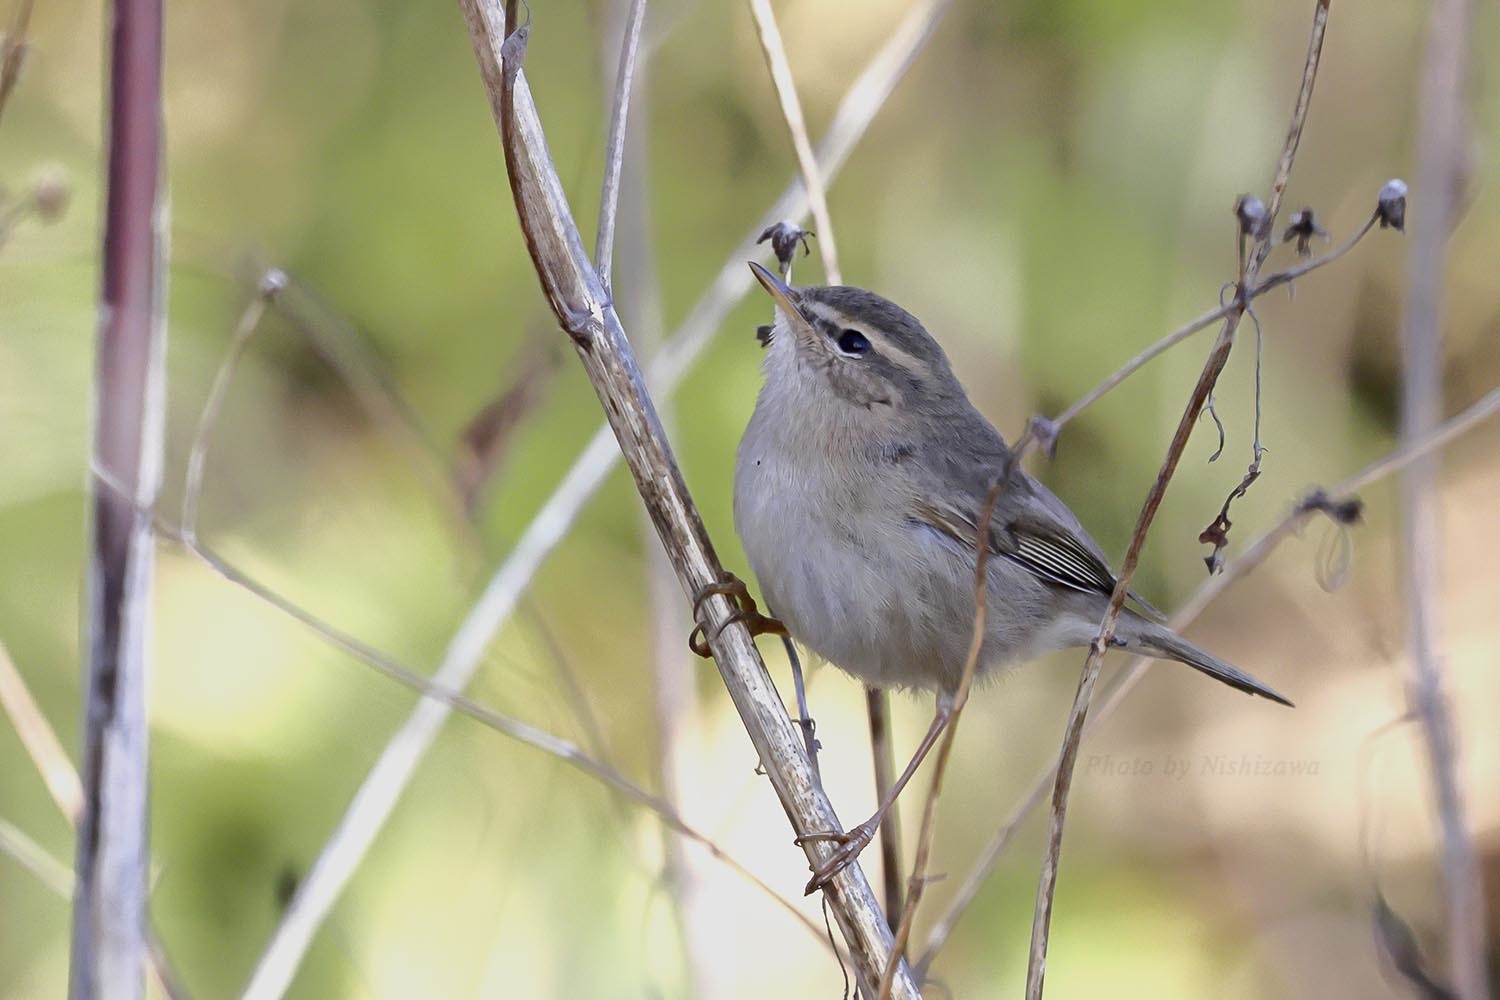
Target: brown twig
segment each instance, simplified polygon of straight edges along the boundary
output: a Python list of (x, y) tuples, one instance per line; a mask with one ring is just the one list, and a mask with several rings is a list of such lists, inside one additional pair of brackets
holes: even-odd
[[(1449, 970), (1454, 988), (1463, 1000), (1483, 1000), (1489, 996), (1483, 877), (1466, 825), (1455, 732), (1444, 687), (1438, 610), (1442, 592), (1440, 509), (1437, 461), (1427, 457), (1410, 465), (1402, 479), (1403, 534), (1411, 664), (1407, 695), (1426, 747), (1441, 838)], [(1465, 156), (1469, 27), (1473, 16), (1469, 0), (1443, 0), (1433, 5), (1420, 103), (1417, 181), (1423, 193), (1424, 209), (1414, 220), (1408, 268), (1408, 286), (1403, 321), (1403, 377), (1402, 436), (1407, 442), (1423, 439), (1442, 418), (1442, 290), (1448, 236), (1459, 212), (1462, 163)]]
[(594, 260), (599, 279), (606, 290), (611, 290), (613, 279), (613, 254), (621, 175), (624, 156), (628, 117), (638, 48), (646, 7), (645, 0), (630, 0), (621, 46), (620, 59), (616, 78), (601, 194)]
[[(518, 26), (514, 0), (503, 14), (494, 2), (462, 0), (461, 5), (500, 135), (520, 225), (541, 286), (561, 326), (567, 333), (610, 421), (624, 457), (689, 600), (723, 580), (725, 576), (669, 448), (615, 309), (586, 255), (553, 165), (521, 65), (529, 27)], [(730, 694), (797, 835), (842, 827), (814, 778), (795, 726), (787, 715), (754, 646), (750, 633), (732, 616), (736, 608), (728, 598), (718, 593), (701, 602), (714, 656)], [(835, 878), (825, 892), (850, 950), (857, 975), (866, 988), (877, 980), (891, 946), (890, 932), (862, 871), (853, 865)], [(807, 855), (816, 865), (833, 848), (809, 841)], [(903, 972), (900, 992), (903, 997), (916, 997), (915, 987)]]
[[(865, 699), (870, 732), (876, 802), (885, 802), (895, 777), (894, 749), (892, 737), (889, 697), (883, 689), (865, 685)], [(893, 802), (882, 819), (879, 829), (881, 852), (883, 895), (888, 921), (897, 921), (904, 908), (902, 885), (900, 823), (899, 802)]]
[(1249, 255), (1243, 259), (1233, 306), (1189, 399), (1163, 463), (1141, 511), (1104, 619), (1086, 658), (1066, 728), (1052, 800), (1047, 842), (1039, 882), (1028, 965), (1027, 1000), (1040, 1000), (1043, 992), (1047, 947), (1068, 793), (1084, 724), (1103, 655), (1109, 647), (1149, 529), (1202, 410), (1233, 347), (1237, 327), (1249, 304), (1244, 291), (1255, 287), (1259, 270), (1270, 250), (1273, 228), (1302, 134), (1319, 65), (1330, 0), (1317, 0), (1301, 86), (1272, 184), (1269, 205)]
[(163, 213), (160, 205), (162, 21), (161, 0), (114, 0), (111, 10), (107, 177), (96, 377), (94, 464), (118, 476), (128, 490), (126, 497), (93, 488), (85, 626), (88, 652), (82, 778), (84, 800), (78, 834), (70, 990), (74, 1000), (140, 997), (144, 985), (148, 847), (148, 730), (145, 709), (154, 541), (151, 515), (162, 479), (165, 333), (160, 262)]
[(210, 441), (235, 371), (249, 341), (258, 328), (268, 306), (287, 283), (285, 275), (277, 269), (270, 269), (263, 274), (257, 285), (256, 293), (242, 312), (234, 330), (229, 347), (217, 371), (192, 439), (187, 462), (182, 500), (180, 529), (184, 537), (191, 541), (196, 540), (198, 512)]
[(774, 12), (768, 0), (749, 0), (749, 6), (756, 24), (759, 41), (779, 100), (783, 118), (791, 137), (804, 187), (808, 195), (827, 283), (831, 285), (843, 284), (826, 192), (817, 167), (791, 70)]
[(877, 1000), (887, 1000), (897, 957), (903, 955), (912, 930), (915, 914), (926, 885), (926, 871), (935, 832), (936, 810), (959, 721), (970, 692), (984, 641), (988, 590), (987, 566), (991, 548), (987, 541), (995, 505), (1011, 474), (1034, 440), (1030, 434), (1024, 434), (1011, 454), (1010, 464), (1002, 468), (987, 492), (976, 527), (975, 545), (976, 553), (974, 593), (976, 606), (969, 647), (958, 687), (954, 693), (951, 714), (938, 748), (929, 791), (925, 801), (911, 877), (908, 882), (907, 897), (896, 933), (896, 946)]
[[(1055, 418), (1033, 418), (1039, 427), (1042, 447), (1050, 455), (1054, 452), (1058, 433), (1097, 401), (1155, 358), (1200, 331), (1224, 319), (1239, 305), (1232, 301), (1207, 312), (1156, 341), (1112, 373)], [(1343, 243), (1328, 253), (1272, 274), (1260, 280), (1244, 297), (1250, 301), (1338, 260), (1352, 250), (1374, 226), (1381, 216), (1379, 208)]]
[(548, 387), (558, 367), (556, 352), (547, 345), (534, 344), (517, 364), (506, 385), (468, 421), (458, 436), (458, 450), (454, 465), (454, 477), (466, 516), (472, 521), (479, 509), (487, 489), (504, 466), (518, 432), (546, 398)]
[[(1206, 579), (1172, 617), (1169, 626), (1179, 631), (1189, 626), (1232, 585), (1263, 564), (1281, 543), (1292, 537), (1311, 516), (1354, 497), (1359, 492), (1426, 455), (1432, 454), (1500, 413), (1500, 390), (1494, 390), (1419, 442), (1393, 450), (1327, 490), (1313, 489), (1277, 523), (1249, 544), (1241, 555), (1228, 563), (1223, 573)], [(929, 934), (926, 945), (913, 969), (921, 979), (992, 872), (1022, 821), (1035, 809), (1058, 771), (1055, 761), (1035, 777), (1028, 791), (1007, 816)], [(1086, 738), (1113, 715), (1155, 660), (1137, 656), (1122, 672), (1091, 713), (1083, 734)]]
[[(655, 787), (663, 799), (680, 810), (683, 802), (683, 777), (692, 752), (698, 709), (695, 693), (697, 673), (687, 661), (681, 638), (692, 626), (682, 608), (676, 578), (665, 553), (650, 541), (654, 532), (643, 510), (638, 520), (646, 543), (646, 573), (655, 739), (652, 767)], [(617, 286), (609, 270), (600, 266), (601, 280), (622, 305), (629, 308), (632, 334), (644, 358), (660, 349), (663, 332), (662, 304), (651, 235), (649, 185), (644, 138), (639, 129), (621, 135), (616, 197), (621, 265)], [(699, 862), (679, 836), (662, 827), (662, 858), (655, 883), (670, 901), (673, 929), (679, 942), (685, 979), (692, 995), (704, 995), (712, 991), (711, 972), (712, 911), (706, 910)], [(639, 45), (630, 35), (639, 31), (637, 0), (616, 0), (620, 32), (614, 38), (613, 25), (600, 33), (601, 78), (617, 60), (623, 74), (630, 49)], [(639, 121), (650, 93), (647, 78), (650, 51), (634, 58), (638, 64), (629, 74), (637, 81), (626, 90), (618, 79), (605, 101), (630, 101)], [(669, 433), (672, 426), (671, 400), (663, 400), (660, 416)], [(596, 247), (596, 264), (610, 256)]]

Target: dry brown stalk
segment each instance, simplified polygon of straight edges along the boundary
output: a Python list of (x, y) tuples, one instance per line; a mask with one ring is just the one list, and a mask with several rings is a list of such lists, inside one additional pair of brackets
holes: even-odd
[(160, 484), (163, 452), (165, 324), (162, 293), (165, 273), (160, 264), (165, 218), (160, 200), (162, 144), (161, 128), (162, 12), (160, 0), (117, 0), (111, 5), (110, 82), (107, 118), (107, 177), (96, 375), (93, 463), (122, 481), (126, 495), (92, 485), (85, 621), (87, 664), (82, 778), (83, 806), (78, 832), (70, 988), (74, 1000), (108, 997), (134, 1000), (143, 994), (146, 960), (148, 845), (148, 736), (146, 701), (154, 552), (153, 511)]
[[(1295, 535), (1304, 524), (1328, 505), (1346, 502), (1371, 485), (1400, 470), (1419, 457), (1436, 452), (1500, 413), (1500, 391), (1496, 389), (1415, 445), (1397, 448), (1327, 490), (1312, 490), (1275, 525), (1247, 545), (1242, 555), (1230, 561), (1222, 573), (1208, 577), (1171, 618), (1169, 625), (1178, 632), (1186, 628), (1234, 584), (1262, 565), (1281, 544)], [(1057, 771), (1056, 761), (1036, 775), (1027, 792), (1011, 810), (928, 935), (927, 944), (913, 967), (920, 978), (924, 976), (1012, 841), (1020, 823), (1038, 806)], [(1083, 733), (1085, 739), (1110, 718), (1155, 661), (1138, 656), (1129, 663), (1091, 711)]]
[(1271, 187), (1270, 198), (1258, 230), (1246, 233), (1254, 239), (1249, 255), (1243, 258), (1232, 307), (1224, 319), (1224, 326), (1195, 385), (1160, 470), (1144, 504), (1120, 570), (1116, 587), (1098, 634), (1086, 658), (1065, 733), (1052, 800), (1047, 841), (1038, 889), (1027, 975), (1027, 1000), (1041, 1000), (1045, 975), (1045, 964), (1067, 799), (1083, 727), (1104, 653), (1109, 647), (1148, 532), (1194, 428), (1232, 349), (1238, 326), (1250, 303), (1244, 292), (1256, 286), (1259, 271), (1272, 246), (1274, 226), (1304, 128), (1320, 60), (1330, 0), (1317, 0), (1302, 82)]
[[(689, 600), (726, 578), (668, 445), (612, 302), (586, 255), (553, 165), (521, 66), (528, 28), (517, 26), (514, 2), (504, 13), (494, 1), (462, 0), (461, 5), (500, 134), (521, 227), (543, 290), (561, 326), (566, 330), (608, 417), (623, 456)], [(815, 779), (798, 734), (764, 668), (749, 632), (733, 618), (735, 604), (719, 593), (702, 602), (711, 647), (723, 679), (797, 835), (842, 827)], [(891, 934), (863, 872), (853, 865), (830, 884), (826, 896), (845, 937), (857, 975), (866, 990), (877, 981), (891, 947)], [(833, 848), (809, 841), (808, 859), (816, 864)], [(899, 974), (898, 995), (918, 996), (908, 975)]]

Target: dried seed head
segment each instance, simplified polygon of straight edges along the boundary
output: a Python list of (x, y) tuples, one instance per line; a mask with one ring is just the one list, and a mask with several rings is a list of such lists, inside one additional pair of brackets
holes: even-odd
[(71, 196), (71, 192), (66, 175), (61, 167), (46, 167), (38, 173), (33, 183), (30, 197), (37, 216), (42, 222), (51, 223), (57, 221), (65, 212)]
[(1404, 232), (1404, 226), (1406, 209), (1407, 185), (1403, 180), (1396, 178), (1387, 182), (1379, 193), (1377, 214), (1382, 228), (1393, 228), (1400, 232)]
[(258, 287), (259, 294), (268, 299), (273, 298), (287, 287), (289, 280), (285, 272), (278, 268), (270, 268), (262, 275)]
[(1055, 458), (1058, 437), (1061, 429), (1054, 420), (1037, 415), (1030, 418), (1027, 429), (1037, 442), (1039, 449), (1046, 455), (1049, 460)]
[(798, 245), (802, 247), (805, 256), (811, 252), (806, 240), (816, 235), (791, 221), (782, 221), (766, 228), (757, 240), (757, 244), (770, 241), (773, 251), (783, 270), (789, 267)]
[(1242, 235), (1257, 238), (1264, 232), (1267, 221), (1265, 206), (1259, 198), (1250, 194), (1243, 194), (1236, 200), (1234, 212), (1239, 222)]
[(1310, 240), (1315, 236), (1321, 237), (1326, 241), (1329, 235), (1317, 222), (1311, 207), (1306, 207), (1293, 215), (1292, 220), (1282, 236), (1282, 243), (1296, 241), (1296, 251), (1299, 256), (1306, 257), (1311, 255)]

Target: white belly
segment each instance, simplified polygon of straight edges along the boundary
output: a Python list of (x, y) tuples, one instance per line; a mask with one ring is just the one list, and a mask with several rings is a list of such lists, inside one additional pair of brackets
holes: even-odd
[(742, 442), (735, 474), (735, 524), (767, 603), (796, 639), (816, 654), (879, 687), (949, 687), (961, 671), (970, 631), (953, 624), (973, 621), (972, 570), (944, 549), (945, 542), (928, 529), (912, 524), (873, 501), (873, 481), (850, 481), (830, 475), (823, 461), (798, 462), (775, 449), (751, 447)]

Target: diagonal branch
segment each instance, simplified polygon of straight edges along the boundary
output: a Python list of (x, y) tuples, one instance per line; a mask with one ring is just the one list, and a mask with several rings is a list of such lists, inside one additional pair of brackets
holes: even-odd
[[(450, 713), (444, 704), (424, 699), (390, 739), (299, 889), (257, 965), (257, 989), (246, 997), (279, 997), (285, 990), (317, 930), (363, 858)], [(466, 687), (477, 671), (489, 641), (513, 616), (518, 602), (552, 551), (559, 545), (590, 498), (596, 494), (622, 457), (607, 423), (597, 430), (561, 481), (539, 509), (452, 636), (433, 681), (458, 692)], [(894, 88), (925, 45), (954, 0), (923, 0), (912, 7), (847, 91), (819, 148), (819, 162), (826, 184), (836, 176)], [(769, 223), (806, 214), (808, 200), (799, 183), (792, 183), (748, 231), (650, 367), (647, 382), (660, 393), (669, 392), (685, 378), (753, 281), (741, 262), (757, 255), (756, 239)]]
[[(315, 934), (372, 843), (449, 714), (447, 705), (424, 699), (390, 739), (293, 900), (257, 965), (257, 989), (246, 997), (279, 997), (283, 993)], [(505, 625), (545, 560), (564, 538), (586, 503), (596, 494), (622, 457), (607, 423), (599, 428), (532, 520), (455, 631), (433, 680), (457, 692), (465, 688), (478, 670), (488, 641)], [(847, 91), (819, 148), (819, 162), (826, 184), (837, 175), (891, 92), (925, 45), (954, 0), (922, 0), (909, 11)], [(650, 368), (648, 382), (659, 392), (668, 392), (684, 379), (752, 281), (741, 261), (756, 255), (756, 239), (769, 223), (805, 214), (807, 202), (800, 185), (793, 182), (748, 231)]]
[[(1109, 375), (1055, 418), (1036, 418), (1044, 449), (1050, 454), (1055, 448), (1058, 433), (1097, 401), (1155, 358), (1192, 335), (1223, 320), (1241, 304), (1232, 301), (1207, 312), (1156, 341)], [(1260, 280), (1244, 297), (1251, 301), (1277, 288), (1290, 284), (1298, 278), (1338, 260), (1354, 248), (1382, 217), (1379, 207), (1345, 242), (1326, 254), (1274, 273)]]
[(31, 693), (4, 644), (0, 641), (0, 706), (15, 728), (24, 748), (40, 774), (54, 802), (70, 824), (76, 826), (83, 808), (83, 791), (77, 771)]
[(1086, 658), (1065, 733), (1052, 800), (1048, 836), (1038, 888), (1027, 976), (1027, 1000), (1041, 1000), (1048, 940), (1067, 799), (1083, 727), (1103, 656), (1110, 645), (1148, 532), (1194, 428), (1233, 347), (1236, 330), (1248, 306), (1247, 290), (1255, 287), (1260, 268), (1270, 251), (1274, 225), (1304, 128), (1320, 60), (1330, 0), (1317, 0), (1301, 86), (1271, 188), (1269, 205), (1257, 231), (1249, 233), (1255, 240), (1249, 256), (1243, 259), (1232, 309), (1192, 392), (1160, 470), (1142, 508), (1104, 619)]
[[(1168, 625), (1179, 632), (1193, 623), (1229, 588), (1264, 563), (1274, 551), (1318, 512), (1336, 512), (1340, 505), (1352, 501), (1357, 493), (1397, 472), (1423, 456), (1434, 453), (1500, 413), (1500, 390), (1494, 390), (1420, 442), (1393, 450), (1331, 488), (1310, 490), (1280, 521), (1249, 544), (1239, 557), (1229, 562), (1224, 572), (1207, 578), (1172, 617)], [(931, 930), (925, 946), (914, 967), (919, 977), (924, 977), (936, 957), (994, 869), (1024, 819), (1038, 806), (1058, 770), (1055, 761), (1035, 777), (1026, 795), (1016, 804), (980, 855), (979, 859)], [(1111, 717), (1155, 660), (1138, 656), (1128, 664), (1091, 712), (1083, 733), (1085, 739)]]
[[(514, 1), (503, 15), (495, 2), (464, 0), (461, 4), (501, 138), (520, 224), (541, 285), (561, 326), (566, 330), (606, 412), (628, 467), (686, 594), (692, 598), (726, 577), (667, 443), (616, 312), (587, 257), (549, 153), (521, 66), (528, 28), (516, 28)], [(702, 603), (713, 652), (728, 690), (797, 835), (840, 827), (802, 749), (800, 738), (764, 668), (749, 633), (733, 616), (735, 604), (717, 592)], [(852, 865), (827, 888), (826, 897), (841, 927), (862, 985), (874, 984), (891, 950), (890, 931), (862, 871)], [(832, 847), (809, 841), (808, 860), (819, 863)], [(902, 970), (899, 996), (916, 997), (916, 989)]]

